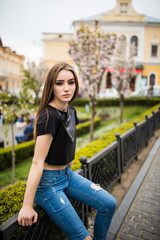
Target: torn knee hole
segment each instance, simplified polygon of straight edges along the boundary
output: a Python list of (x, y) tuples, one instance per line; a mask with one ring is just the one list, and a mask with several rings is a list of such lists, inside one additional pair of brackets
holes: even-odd
[(100, 191), (98, 190), (102, 189), (99, 185), (93, 184), (91, 184), (91, 188), (92, 188), (97, 191)]

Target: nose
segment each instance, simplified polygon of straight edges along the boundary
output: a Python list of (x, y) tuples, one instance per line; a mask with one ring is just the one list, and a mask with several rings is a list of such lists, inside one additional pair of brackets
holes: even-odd
[(64, 91), (69, 91), (69, 87), (67, 83), (64, 85)]

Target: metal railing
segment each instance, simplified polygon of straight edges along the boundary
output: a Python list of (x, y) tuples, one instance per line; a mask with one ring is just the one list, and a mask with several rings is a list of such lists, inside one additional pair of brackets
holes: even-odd
[[(137, 159), (138, 153), (148, 144), (148, 140), (154, 135), (154, 131), (160, 127), (160, 108), (157, 112), (152, 112), (152, 116), (146, 116), (144, 121), (138, 123), (134, 122), (134, 127), (122, 135), (116, 134), (117, 140), (89, 159), (83, 156), (79, 159), (82, 164), (82, 169), (77, 170), (76, 172), (81, 175), (96, 183), (100, 184), (103, 188), (108, 190), (117, 182), (121, 180), (121, 175), (133, 160), (133, 159)], [(50, 218), (40, 207), (36, 205), (35, 208), (39, 215), (38, 222), (31, 227), (22, 227), (18, 226), (17, 219), (18, 213), (0, 226), (0, 238), (3, 240), (42, 240), (54, 240), (67, 239), (66, 235), (64, 234)], [(88, 215), (89, 207), (84, 204), (77, 201), (71, 200), (74, 207), (80, 217), (84, 223), (87, 228), (88, 225)]]

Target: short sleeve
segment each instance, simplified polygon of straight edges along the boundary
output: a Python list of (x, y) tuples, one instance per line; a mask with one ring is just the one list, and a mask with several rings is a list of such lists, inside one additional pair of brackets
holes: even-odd
[(57, 131), (58, 127), (58, 118), (55, 111), (50, 111), (50, 110), (46, 108), (47, 109), (42, 110), (42, 112), (40, 114), (39, 118), (37, 122), (36, 129), (36, 136), (44, 135), (46, 134), (50, 134), (55, 135)]
[(72, 106), (69, 106), (71, 110), (72, 109), (74, 111), (75, 119), (76, 126), (79, 122), (77, 115), (76, 109)]

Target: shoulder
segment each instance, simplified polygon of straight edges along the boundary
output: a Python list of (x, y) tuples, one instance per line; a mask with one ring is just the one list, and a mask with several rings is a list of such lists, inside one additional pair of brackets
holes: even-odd
[(69, 105), (69, 107), (68, 105), (69, 111), (75, 112), (76, 114), (76, 110), (73, 106)]
[(59, 117), (56, 110), (53, 108), (49, 106), (47, 106), (47, 107), (43, 109), (40, 113), (38, 120), (38, 123), (44, 122), (45, 120), (45, 123), (48, 118), (48, 120), (51, 119), (49, 120), (54, 119), (60, 118)]
[(74, 114), (75, 118), (76, 125), (79, 123), (76, 110), (74, 107), (69, 105), (69, 112), (72, 114)]

